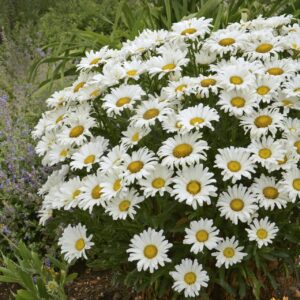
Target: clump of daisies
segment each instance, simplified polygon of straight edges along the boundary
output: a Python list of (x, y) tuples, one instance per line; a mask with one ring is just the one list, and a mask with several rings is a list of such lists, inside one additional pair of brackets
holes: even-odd
[[(196, 297), (219, 278), (219, 269), (247, 270), (256, 252), (268, 250), (269, 257), (281, 247), (287, 250), (285, 235), (294, 222), (300, 195), (300, 116), (300, 28), (290, 16), (273, 17), (266, 19), (260, 16), (256, 20), (231, 24), (223, 29), (212, 31), (212, 19), (194, 18), (175, 23), (170, 30), (145, 30), (132, 41), (126, 41), (120, 50), (106, 48), (88, 52), (77, 66), (79, 74), (75, 82), (64, 90), (55, 92), (47, 101), (50, 110), (43, 115), (32, 133), (38, 141), (36, 149), (44, 165), (57, 166), (40, 191), (44, 198), (39, 214), (41, 225), (62, 214), (64, 223), (70, 220), (59, 240), (62, 251), (69, 263), (81, 257), (86, 258), (91, 247), (93, 255), (105, 255), (108, 246), (112, 244), (111, 251), (120, 251), (116, 257), (129, 271), (136, 268), (138, 272), (144, 272), (146, 277), (160, 269), (160, 275), (173, 281), (173, 289), (187, 297)], [(104, 236), (109, 227), (112, 234)]]

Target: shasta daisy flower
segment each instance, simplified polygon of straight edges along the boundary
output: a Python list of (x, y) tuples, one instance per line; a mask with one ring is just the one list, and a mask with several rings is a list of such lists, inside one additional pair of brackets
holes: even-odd
[(218, 92), (218, 84), (217, 77), (214, 75), (205, 76), (200, 74), (200, 76), (199, 77), (195, 79), (195, 83), (197, 83), (197, 85), (195, 85), (195, 89), (200, 95), (202, 97), (208, 98), (211, 93), (213, 94), (217, 94)]
[(216, 155), (215, 160), (215, 167), (222, 169), (221, 173), (225, 180), (231, 179), (233, 183), (239, 180), (243, 177), (245, 177), (250, 179), (252, 175), (250, 174), (255, 172), (255, 166), (253, 157), (248, 153), (247, 149), (241, 148), (236, 148), (232, 146), (227, 148), (217, 150), (220, 153)]
[(280, 209), (286, 207), (288, 201), (288, 197), (287, 193), (280, 191), (280, 184), (277, 182), (275, 177), (268, 177), (262, 174), (259, 178), (255, 178), (252, 187), (251, 185), (251, 190), (258, 203), (260, 207), (267, 209), (272, 210), (276, 207)]
[(201, 139), (203, 134), (196, 132), (198, 133), (188, 133), (183, 135), (179, 134), (167, 139), (158, 150), (158, 155), (162, 160), (162, 164), (170, 167), (179, 166), (189, 165), (206, 159), (206, 155), (205, 151), (209, 149), (207, 142)]
[(110, 200), (114, 197), (118, 195), (121, 191), (127, 190), (127, 185), (126, 187), (125, 181), (123, 177), (123, 173), (121, 170), (117, 169), (111, 169), (104, 175), (102, 175), (102, 180), (101, 184), (103, 196), (106, 199)]
[(88, 50), (85, 54), (86, 56), (82, 58), (80, 62), (77, 66), (77, 69), (80, 70), (82, 69), (87, 70), (97, 67), (101, 64), (105, 63), (107, 58), (110, 56), (110, 52), (107, 46), (105, 46), (99, 51), (94, 51), (92, 50), (88, 52)]
[(220, 239), (218, 236), (219, 230), (213, 225), (213, 221), (208, 219), (202, 219), (202, 218), (198, 221), (193, 221), (190, 223), (190, 227), (185, 229), (186, 234), (183, 243), (185, 244), (192, 245), (191, 252), (196, 254), (203, 251), (205, 247), (210, 250), (214, 249), (217, 245)]
[(126, 131), (122, 132), (123, 137), (122, 138), (121, 140), (124, 147), (125, 148), (131, 148), (139, 143), (140, 140), (144, 137), (150, 133), (151, 129), (149, 128), (144, 128), (138, 127), (131, 125), (129, 125)]
[(145, 93), (139, 85), (130, 85), (124, 84), (120, 86), (111, 90), (111, 93), (106, 95), (103, 99), (103, 106), (107, 111), (108, 114), (112, 116), (113, 115), (120, 115), (121, 112), (125, 109), (133, 109), (133, 105), (137, 100), (141, 100), (142, 96), (146, 94)]
[(247, 256), (247, 254), (241, 251), (245, 248), (240, 246), (239, 247), (239, 243), (233, 235), (232, 239), (227, 237), (220, 242), (215, 249), (217, 250), (216, 252), (212, 253), (212, 256), (215, 256), (217, 260), (216, 265), (219, 269), (222, 265), (224, 265), (227, 270), (229, 267), (242, 261), (245, 256)]
[(300, 172), (299, 168), (296, 167), (283, 174), (283, 178), (280, 182), (281, 186), (280, 191), (284, 193), (288, 193), (289, 197), (293, 203), (297, 201), (295, 200), (300, 197)]
[(275, 223), (270, 222), (268, 217), (263, 218), (265, 219), (259, 219), (261, 220), (255, 219), (253, 220), (253, 224), (251, 224), (249, 229), (247, 228), (246, 230), (248, 234), (248, 237), (250, 241), (256, 241), (258, 245), (258, 248), (261, 248), (262, 246), (266, 246), (272, 243), (272, 240), (276, 237), (277, 233), (279, 230)]
[(214, 127), (213, 127), (211, 122), (214, 121), (218, 122), (220, 118), (218, 112), (213, 108), (208, 107), (210, 106), (205, 106), (201, 103), (196, 106), (187, 108), (188, 109), (181, 110), (178, 115), (178, 120), (180, 125), (182, 125), (182, 130), (185, 131), (190, 131), (194, 129), (198, 129), (198, 130), (204, 127), (207, 127), (214, 131)]
[(269, 103), (277, 96), (277, 91), (280, 85), (280, 79), (276, 77), (266, 76), (258, 76), (254, 85), (254, 89), (256, 90), (256, 95), (258, 102)]
[(209, 279), (207, 272), (203, 269), (202, 265), (197, 262), (196, 258), (193, 262), (191, 259), (183, 259), (180, 264), (175, 266), (175, 271), (170, 272), (170, 274), (175, 281), (172, 287), (175, 291), (179, 292), (179, 293), (183, 291), (185, 297), (194, 297), (199, 296), (199, 292), (202, 287), (207, 287)]
[(126, 152), (126, 150), (123, 145), (118, 146), (118, 145), (114, 147), (107, 153), (107, 154), (101, 157), (100, 164), (100, 170), (105, 173), (109, 172), (112, 169), (120, 169), (123, 161), (124, 156)]
[(107, 205), (105, 211), (115, 220), (121, 219), (125, 220), (128, 216), (133, 220), (136, 213), (136, 209), (140, 207), (139, 205), (145, 198), (138, 195), (138, 193), (133, 189), (131, 189), (127, 191), (123, 191), (110, 201)]
[(161, 266), (164, 266), (166, 262), (171, 262), (167, 255), (168, 251), (173, 246), (165, 238), (163, 230), (157, 231), (149, 227), (148, 229), (139, 234), (134, 235), (130, 242), (130, 248), (126, 250), (129, 255), (128, 261), (137, 261), (137, 267), (138, 271), (145, 271), (149, 269), (150, 273), (152, 273)]
[(135, 151), (130, 155), (126, 153), (123, 158), (124, 158), (123, 166), (124, 170), (124, 178), (128, 183), (132, 183), (136, 180), (135, 179), (139, 180), (143, 177), (147, 177), (150, 173), (153, 169), (154, 170), (157, 163), (157, 159), (153, 152), (144, 147), (145, 148), (142, 148), (137, 151)]
[(146, 178), (142, 178), (142, 179), (138, 181), (145, 196), (146, 197), (154, 197), (157, 193), (161, 196), (163, 196), (165, 192), (170, 192), (171, 189), (170, 186), (173, 173), (170, 169), (164, 166), (160, 165), (156, 165), (155, 169), (149, 173), (149, 174)]
[(65, 255), (65, 259), (70, 263), (75, 259), (82, 257), (87, 258), (86, 254), (86, 250), (89, 250), (95, 243), (91, 242), (93, 235), (87, 236), (87, 231), (86, 226), (79, 224), (75, 226), (69, 225), (65, 228), (63, 233), (61, 237), (59, 238), (58, 245), (61, 246), (61, 252)]
[(239, 221), (243, 223), (247, 222), (252, 219), (252, 215), (259, 209), (256, 203), (256, 199), (254, 199), (250, 189), (242, 185), (235, 185), (228, 188), (227, 192), (223, 192), (219, 197), (218, 201), (216, 205), (219, 208), (221, 216), (223, 216), (227, 219), (231, 220), (233, 224), (238, 224)]
[(290, 97), (297, 96), (299, 97), (300, 95), (300, 75), (296, 75), (296, 76), (289, 80), (284, 82), (283, 85), (283, 90), (286, 94), (286, 95)]
[(205, 167), (201, 164), (191, 167), (183, 167), (182, 170), (177, 171), (176, 176), (173, 180), (174, 185), (171, 191), (171, 195), (175, 197), (179, 202), (186, 202), (186, 204), (191, 205), (195, 210), (197, 207), (197, 205), (202, 206), (205, 202), (209, 204), (211, 203), (210, 197), (215, 197), (217, 189), (215, 185), (216, 181), (214, 178), (214, 174), (210, 172), (208, 168), (203, 168)]

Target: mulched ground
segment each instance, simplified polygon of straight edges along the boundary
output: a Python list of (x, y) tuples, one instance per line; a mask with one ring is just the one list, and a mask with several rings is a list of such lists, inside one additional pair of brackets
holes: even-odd
[[(112, 275), (110, 271), (100, 272), (93, 272), (89, 269), (81, 269), (79, 273), (80, 274), (76, 280), (70, 284), (66, 286), (66, 291), (69, 300), (143, 300), (143, 297), (141, 297), (134, 295), (129, 290), (120, 288), (113, 287), (111, 280)], [(270, 300), (273, 296), (277, 300), (300, 300), (300, 291), (294, 279), (279, 277), (277, 280), (281, 283), (281, 287), (278, 291), (274, 291), (268, 298), (262, 300)], [(12, 292), (16, 292), (19, 287), (15, 284), (0, 283), (0, 300), (13, 300)], [(284, 299), (283, 296), (289, 297)], [(71, 270), (76, 271), (80, 270)]]

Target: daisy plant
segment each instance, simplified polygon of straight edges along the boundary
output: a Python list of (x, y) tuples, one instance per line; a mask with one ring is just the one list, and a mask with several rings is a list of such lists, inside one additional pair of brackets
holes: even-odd
[(267, 18), (260, 16), (253, 20), (236, 22), (212, 33), (212, 19), (194, 17), (173, 24), (169, 30), (145, 30), (132, 40), (125, 41), (119, 50), (106, 47), (88, 52), (77, 65), (78, 77), (72, 85), (54, 93), (47, 101), (50, 110), (43, 115), (33, 131), (33, 135), (38, 141), (36, 148), (43, 164), (56, 167), (40, 191), (44, 198), (39, 214), (41, 225), (57, 226), (59, 222), (64, 229), (58, 243), (67, 261), (72, 263), (81, 258), (86, 259), (91, 267), (115, 269), (126, 284), (150, 299), (180, 299), (200, 296), (204, 299), (225, 299), (229, 294), (236, 299), (263, 299), (263, 286), (276, 289), (276, 273), (269, 268), (271, 260), (279, 271), (296, 272), (295, 262), (300, 253), (299, 201), (300, 197), (300, 123), (299, 119), (300, 97), (300, 70), (299, 49), (293, 45), (300, 35), (300, 27), (289, 14)]

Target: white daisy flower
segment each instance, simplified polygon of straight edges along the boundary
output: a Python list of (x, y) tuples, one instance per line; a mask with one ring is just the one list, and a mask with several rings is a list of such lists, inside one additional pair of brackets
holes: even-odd
[(217, 227), (213, 226), (213, 220), (205, 219), (202, 218), (198, 221), (193, 221), (190, 223), (190, 227), (185, 229), (186, 234), (182, 244), (192, 245), (191, 252), (197, 254), (200, 252), (202, 252), (205, 247), (210, 250), (214, 249), (217, 245), (221, 238), (218, 237), (219, 231)]
[(201, 48), (198, 53), (195, 53), (195, 60), (197, 64), (202, 65), (208, 65), (212, 63), (216, 60), (217, 56), (217, 54), (213, 52), (211, 52), (204, 48)]
[(218, 113), (215, 109), (208, 106), (205, 106), (201, 103), (196, 106), (187, 108), (188, 109), (181, 110), (178, 115), (178, 120), (180, 125), (182, 125), (182, 130), (186, 131), (190, 131), (194, 129), (200, 129), (204, 127), (207, 127), (214, 131), (214, 127), (213, 127), (211, 122), (214, 121), (218, 122), (220, 118)]
[(195, 79), (195, 81), (197, 84), (195, 87), (196, 91), (199, 93), (202, 98), (208, 98), (211, 93), (213, 94), (217, 94), (218, 92), (218, 86), (217, 77), (214, 75), (205, 76), (201, 74), (200, 75), (200, 76)]
[(74, 98), (81, 88), (82, 88), (87, 85), (87, 84), (95, 75), (95, 73), (89, 72), (91, 73), (85, 72), (81, 72), (79, 76), (75, 82), (73, 84), (71, 88), (72, 92), (72, 93), (69, 94), (70, 98)]
[(77, 206), (79, 201), (79, 196), (81, 192), (82, 183), (79, 177), (75, 177), (65, 182), (64, 182), (60, 185), (58, 190), (54, 194), (52, 205), (53, 210), (54, 209), (61, 209), (63, 206), (65, 210), (68, 210)]
[(47, 161), (45, 161), (48, 165), (52, 166), (60, 162), (64, 162), (66, 159), (70, 158), (74, 150), (69, 146), (57, 144), (56, 143), (52, 145), (47, 154)]
[(277, 233), (279, 230), (275, 223), (271, 223), (268, 218), (268, 217), (263, 218), (265, 219), (259, 219), (261, 220), (255, 219), (253, 220), (253, 224), (251, 224), (249, 229), (247, 228), (246, 230), (248, 234), (248, 237), (250, 241), (256, 241), (258, 245), (258, 248), (261, 248), (262, 246), (266, 246), (272, 243), (272, 240), (276, 237)]
[(162, 121), (166, 116), (172, 112), (172, 110), (168, 107), (168, 103), (164, 102), (161, 102), (153, 96), (150, 96), (148, 101), (143, 102), (137, 107), (135, 111), (135, 115), (131, 118), (131, 125), (142, 128), (146, 127), (147, 128), (148, 128), (153, 125), (154, 125), (156, 120)]
[(115, 197), (122, 191), (128, 190), (127, 189), (124, 178), (123, 177), (123, 173), (118, 169), (110, 169), (106, 174), (102, 176), (102, 180), (101, 184), (103, 196), (106, 199), (110, 200), (114, 197)]
[(219, 154), (216, 155), (215, 160), (215, 167), (222, 169), (221, 174), (223, 175), (223, 179), (226, 180), (231, 179), (233, 183), (234, 183), (244, 177), (249, 179), (253, 176), (250, 174), (255, 172), (255, 166), (253, 157), (249, 153), (246, 148), (236, 148), (232, 146), (226, 148), (218, 150)]
[(291, 109), (300, 110), (300, 97), (295, 96), (291, 97), (289, 97), (283, 92), (279, 92), (277, 96), (273, 99), (274, 101), (272, 104), (273, 107), (283, 107), (284, 109), (284, 113), (289, 113)]
[(111, 90), (111, 93), (106, 95), (103, 99), (103, 106), (104, 108), (110, 116), (116, 115), (120, 115), (120, 113), (125, 109), (133, 110), (133, 105), (137, 100), (141, 100), (142, 96), (146, 95), (145, 94), (145, 93), (139, 85), (130, 85), (124, 84), (120, 86)]
[(295, 74), (296, 70), (292, 59), (286, 58), (288, 59), (284, 59), (278, 60), (279, 59), (274, 59), (267, 61), (264, 62), (265, 73), (271, 76), (278, 77), (282, 82), (285, 78), (289, 78)]
[(44, 136), (43, 135), (37, 144), (37, 145), (35, 149), (36, 152), (40, 157), (46, 154), (57, 141), (57, 136), (56, 132), (52, 131), (49, 132), (46, 132)]
[(106, 87), (98, 83), (96, 84), (88, 84), (79, 90), (76, 96), (76, 100), (77, 100), (81, 103), (82, 103), (89, 100), (93, 100), (100, 96), (106, 91)]
[(87, 141), (87, 137), (92, 137), (92, 132), (91, 134), (90, 129), (96, 126), (96, 122), (94, 118), (90, 117), (87, 117), (83, 115), (78, 115), (77, 117), (73, 117), (73, 116), (68, 118), (65, 124), (57, 135), (58, 142), (62, 144), (63, 145), (71, 145), (76, 144), (78, 147)]
[(176, 176), (173, 180), (174, 185), (171, 192), (171, 195), (174, 196), (177, 201), (182, 202), (186, 202), (186, 204), (191, 205), (195, 210), (197, 207), (197, 205), (202, 206), (205, 202), (210, 205), (211, 201), (210, 197), (214, 197), (217, 196), (216, 192), (218, 188), (214, 185), (217, 181), (213, 178), (214, 174), (210, 172), (208, 168), (204, 168), (204, 166), (200, 164), (192, 167), (183, 167), (182, 170), (177, 171)]
[(80, 62), (77, 66), (77, 69), (80, 70), (87, 70), (97, 67), (101, 64), (105, 63), (110, 55), (110, 52), (107, 46), (104, 47), (99, 50), (101, 51), (94, 51), (92, 50), (88, 52), (87, 50), (85, 54), (86, 56), (82, 58)]
[(252, 215), (258, 210), (258, 206), (256, 204), (256, 200), (253, 196), (250, 190), (246, 187), (240, 184), (241, 185), (235, 185), (228, 188), (227, 192), (223, 192), (219, 197), (218, 201), (216, 205), (219, 209), (220, 215), (225, 217), (225, 218), (230, 220), (234, 224), (238, 224), (239, 221), (243, 223), (250, 221), (252, 219)]
[(103, 194), (103, 185), (102, 187), (103, 180), (103, 176), (98, 172), (97, 174), (89, 175), (86, 176), (82, 181), (82, 186), (80, 190), (81, 192), (79, 196), (79, 200), (78, 207), (84, 210), (89, 210), (90, 214), (91, 213), (95, 205), (98, 206), (100, 205), (104, 207), (106, 206), (106, 200)]
[(158, 155), (162, 160), (162, 164), (170, 167), (179, 166), (190, 165), (197, 162), (201, 160), (206, 160), (206, 155), (205, 151), (209, 149), (207, 142), (201, 139), (203, 134), (197, 132), (195, 133), (188, 133), (183, 135), (179, 134), (167, 139), (158, 150)]
[(206, 19), (203, 17), (199, 18), (193, 18), (186, 20), (181, 21), (173, 24), (171, 28), (172, 32), (171, 31), (171, 36), (180, 37), (190, 39), (194, 39), (198, 37), (204, 37), (206, 33), (210, 33), (210, 30), (212, 19)]
[(155, 57), (151, 57), (146, 63), (147, 69), (150, 75), (155, 76), (153, 75), (159, 74), (158, 77), (159, 79), (163, 77), (165, 75), (171, 72), (174, 72), (181, 71), (183, 66), (187, 65), (189, 61), (186, 57), (187, 53), (187, 51), (183, 52), (179, 50), (172, 50), (174, 51), (162, 53), (162, 56)]
[(174, 110), (163, 119), (161, 123), (162, 125), (163, 130), (164, 130), (168, 133), (182, 133), (182, 126), (179, 122), (177, 113)]
[(131, 79), (138, 80), (140, 76), (145, 70), (144, 63), (140, 60), (134, 59), (131, 61), (126, 61), (123, 63), (123, 67), (126, 73), (126, 75), (127, 79)]
[(99, 136), (94, 139), (80, 147), (71, 157), (72, 161), (70, 163), (71, 169), (75, 170), (80, 169), (86, 168), (87, 172), (90, 172), (94, 164), (99, 163), (100, 159), (100, 158), (106, 150), (108, 146), (108, 141), (102, 137), (100, 136)]
[(136, 180), (135, 179), (139, 180), (143, 177), (147, 177), (150, 173), (150, 172), (154, 170), (157, 163), (157, 158), (153, 152), (149, 150), (145, 147), (133, 152), (130, 156), (127, 152), (124, 156), (123, 169), (124, 167), (124, 177), (127, 183), (132, 183)]
[(57, 108), (63, 106), (67, 103), (70, 98), (71, 91), (70, 88), (66, 88), (66, 89), (59, 91), (54, 92), (51, 96), (51, 97), (46, 100), (48, 107), (53, 108)]
[(45, 225), (49, 219), (51, 219), (53, 215), (53, 209), (46, 207), (42, 206), (42, 207), (38, 212), (39, 223), (40, 225), (45, 226)]
[(45, 119), (46, 124), (45, 125), (45, 131), (49, 131), (51, 130), (58, 129), (64, 124), (64, 120), (68, 114), (68, 110), (67, 107), (63, 106), (64, 107), (59, 107), (45, 113), (43, 116)]
[(264, 60), (269, 60), (273, 57), (278, 58), (278, 53), (284, 51), (280, 38), (273, 35), (271, 30), (260, 30), (256, 32), (252, 32), (245, 35), (246, 40), (242, 47), (245, 56), (251, 60), (261, 59)]
[(107, 173), (108, 172), (112, 169), (120, 169), (123, 161), (123, 158), (126, 152), (126, 150), (123, 145), (118, 145), (113, 148), (105, 155), (101, 157), (100, 162), (100, 169), (103, 173)]
[(287, 193), (288, 193), (290, 199), (294, 204), (296, 201), (298, 197), (299, 199), (300, 195), (300, 172), (299, 168), (296, 167), (283, 174), (283, 178), (280, 182), (281, 185), (280, 192)]
[(257, 101), (256, 95), (254, 92), (250, 91), (230, 91), (224, 90), (220, 93), (219, 97), (219, 101), (218, 99), (217, 105), (221, 106), (221, 109), (228, 113), (231, 115), (238, 117), (242, 116), (243, 114), (248, 115), (254, 112), (254, 108), (258, 108), (259, 105)]
[(180, 77), (179, 80), (174, 81), (170, 81), (167, 87), (163, 88), (163, 90), (168, 100), (179, 99), (180, 99), (185, 95), (190, 94), (191, 90), (195, 84), (195, 79), (191, 77), (185, 76), (184, 77)]
[(300, 137), (300, 119), (298, 118), (285, 118), (283, 124), (284, 122), (283, 131), (284, 129), (283, 136), (283, 137), (287, 138), (291, 135), (299, 135)]
[(61, 246), (61, 252), (65, 255), (65, 259), (70, 263), (75, 259), (82, 257), (87, 258), (86, 254), (86, 250), (89, 250), (95, 243), (91, 242), (93, 235), (87, 236), (87, 231), (86, 226), (79, 224), (75, 226), (69, 225), (65, 228), (63, 233), (61, 237), (59, 238), (58, 245)]
[(171, 189), (170, 186), (172, 178), (173, 173), (170, 169), (165, 166), (160, 165), (156, 165), (155, 169), (149, 173), (149, 175), (145, 178), (140, 179), (139, 182), (139, 186), (140, 184), (142, 190), (145, 197), (154, 197), (157, 193), (161, 196), (163, 196), (165, 192), (166, 192), (170, 193)]
[(277, 96), (277, 91), (280, 85), (280, 79), (276, 77), (268, 76), (258, 76), (255, 83), (253, 87), (256, 91), (256, 95), (258, 102), (269, 103)]
[(144, 128), (138, 127), (131, 125), (129, 125), (126, 131), (122, 132), (123, 137), (121, 139), (121, 145), (123, 145), (125, 149), (130, 148), (131, 148), (139, 143), (140, 140), (144, 137), (150, 133), (151, 129), (149, 128)]
[(129, 255), (128, 261), (137, 261), (137, 268), (139, 272), (143, 270), (145, 271), (149, 269), (150, 273), (152, 273), (160, 266), (164, 266), (166, 262), (171, 262), (167, 255), (168, 251), (173, 246), (165, 238), (163, 230), (157, 231), (149, 227), (148, 229), (139, 234), (135, 234), (130, 242), (130, 248), (126, 250)]
[(285, 151), (283, 142), (280, 140), (276, 140), (270, 136), (267, 137), (265, 136), (262, 137), (257, 139), (253, 138), (251, 142), (248, 147), (249, 152), (253, 153), (252, 157), (255, 161), (260, 163), (263, 167), (267, 167), (271, 164), (274, 164), (284, 156)]
[(222, 29), (212, 33), (210, 37), (206, 40), (205, 41), (203, 47), (221, 56), (221, 58), (225, 54), (229, 52), (233, 55), (240, 49), (243, 44), (245, 36), (244, 35), (241, 31), (235, 30)]
[(272, 109), (264, 108), (254, 112), (250, 115), (244, 116), (241, 117), (241, 124), (244, 128), (245, 132), (250, 131), (250, 136), (257, 136), (266, 135), (269, 131), (274, 137), (278, 129), (282, 129), (283, 125), (284, 115), (281, 114), (277, 108)]
[(255, 178), (252, 187), (251, 185), (251, 190), (258, 203), (260, 207), (262, 207), (267, 210), (272, 210), (276, 207), (280, 209), (285, 208), (289, 199), (288, 198), (287, 194), (280, 191), (280, 184), (277, 182), (275, 177), (268, 177), (262, 174), (259, 178)]
[(234, 235), (231, 239), (227, 237), (220, 242), (216, 248), (216, 252), (212, 253), (212, 256), (215, 256), (217, 260), (216, 265), (219, 269), (222, 265), (224, 265), (227, 270), (229, 267), (242, 261), (245, 256), (247, 256), (247, 254), (241, 251), (245, 248), (244, 247), (240, 247), (238, 242), (235, 238)]
[(202, 287), (207, 287), (209, 279), (207, 272), (203, 269), (202, 264), (199, 264), (197, 260), (192, 261), (191, 259), (183, 259), (180, 264), (175, 266), (175, 271), (170, 272), (170, 274), (175, 281), (172, 287), (175, 291), (180, 292), (184, 291), (184, 297), (194, 297), (199, 296), (199, 292)]
[(137, 211), (135, 210), (140, 207), (139, 205), (145, 198), (138, 195), (138, 193), (133, 189), (123, 192), (125, 191), (123, 191), (114, 198), (107, 204), (106, 209), (105, 211), (115, 220), (121, 219), (124, 220), (128, 217), (132, 219), (134, 219), (134, 217)]

